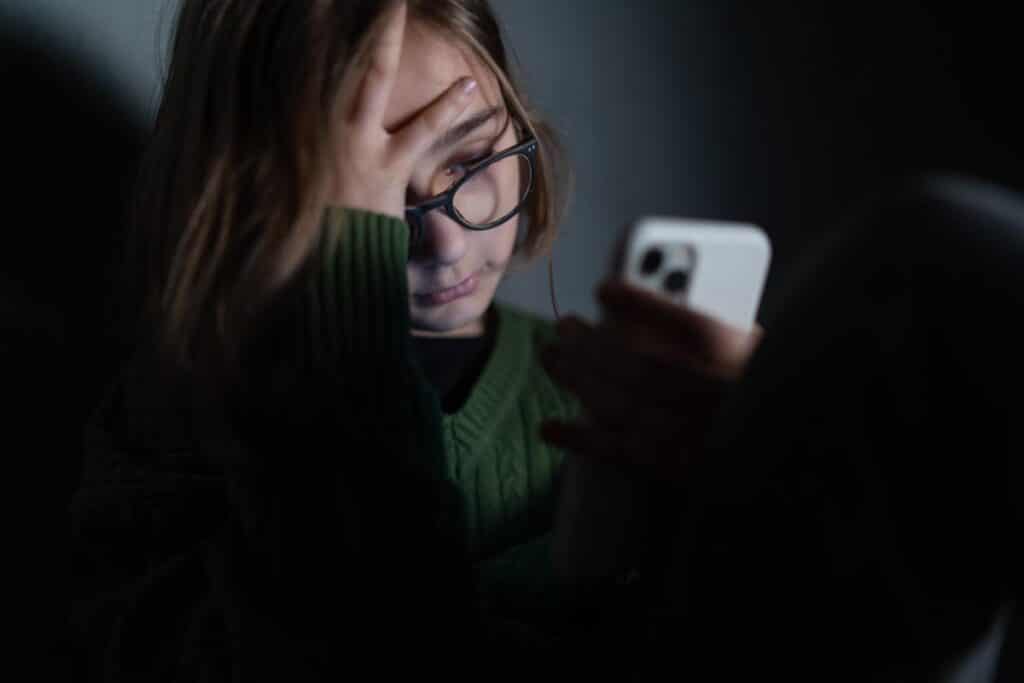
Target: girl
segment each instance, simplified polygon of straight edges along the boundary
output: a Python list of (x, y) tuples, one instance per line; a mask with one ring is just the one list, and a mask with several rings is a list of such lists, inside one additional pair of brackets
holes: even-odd
[(548, 539), (560, 452), (538, 439), (542, 419), (572, 419), (576, 404), (549, 380), (534, 352), (553, 332), (539, 320), (493, 303), (494, 292), (514, 257), (536, 257), (549, 247), (566, 200), (565, 168), (552, 132), (528, 106), (509, 69), (497, 22), (485, 0), (354, 1), (184, 0), (168, 78), (138, 198), (137, 230), (144, 247), (145, 341), (101, 406), (88, 432), (86, 474), (71, 509), (81, 557), (73, 622), (81, 653), (95, 671), (111, 677), (212, 680), (275, 676), (312, 681), (394, 645), (402, 656), (373, 660), (374, 666), (433, 663), (441, 651), (467, 659), (496, 636), (504, 652), (532, 634), (516, 624), (552, 625), (563, 593), (551, 576)]

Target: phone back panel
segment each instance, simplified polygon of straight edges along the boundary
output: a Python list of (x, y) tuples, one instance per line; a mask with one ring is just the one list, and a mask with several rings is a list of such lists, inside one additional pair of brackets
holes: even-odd
[(755, 321), (771, 257), (770, 242), (763, 231), (754, 224), (662, 217), (647, 217), (637, 221), (632, 228), (623, 256), (623, 277), (629, 283), (651, 291), (741, 329), (749, 329)]

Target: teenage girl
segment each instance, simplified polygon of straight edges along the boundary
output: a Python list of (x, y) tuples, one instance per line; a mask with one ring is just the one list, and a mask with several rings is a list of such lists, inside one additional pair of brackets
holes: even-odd
[(115, 382), (88, 429), (86, 472), (71, 509), (79, 563), (72, 631), (95, 671), (131, 679), (222, 680), (274, 675), (293, 681), (357, 661), (425, 667), (496, 648), (508, 655), (527, 642), (551, 642), (571, 600), (552, 574), (549, 540), (561, 451), (539, 438), (542, 420), (574, 418), (577, 403), (551, 381), (538, 360), (538, 347), (554, 338), (549, 324), (493, 301), (496, 289), (516, 259), (536, 258), (550, 247), (566, 200), (566, 170), (554, 135), (528, 103), (510, 71), (498, 24), (485, 0), (354, 1), (350, 0), (185, 0), (180, 12), (168, 77), (137, 199), (136, 225), (145, 306), (139, 353)]

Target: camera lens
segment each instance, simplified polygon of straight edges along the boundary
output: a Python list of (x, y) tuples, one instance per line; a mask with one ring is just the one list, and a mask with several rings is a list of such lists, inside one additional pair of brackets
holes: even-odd
[(675, 270), (668, 274), (664, 281), (663, 286), (666, 291), (673, 294), (677, 294), (685, 289), (688, 283), (689, 275), (686, 271)]
[(657, 272), (661, 267), (663, 260), (663, 255), (660, 249), (656, 248), (651, 248), (644, 254), (641, 266), (642, 273), (646, 275), (651, 275)]

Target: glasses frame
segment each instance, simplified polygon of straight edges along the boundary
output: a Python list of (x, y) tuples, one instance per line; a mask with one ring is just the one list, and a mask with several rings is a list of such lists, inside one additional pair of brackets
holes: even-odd
[[(492, 229), (506, 222), (519, 213), (533, 190), (535, 184), (538, 144), (536, 138), (532, 136), (512, 147), (479, 161), (468, 168), (465, 174), (446, 191), (419, 204), (406, 207), (405, 218), (410, 227), (412, 241), (417, 242), (421, 238), (423, 230), (423, 216), (433, 210), (441, 209), (447, 216), (468, 230), (483, 231)], [(458, 190), (479, 171), (495, 163), (514, 155), (522, 155), (527, 158), (530, 169), (529, 185), (525, 190), (518, 204), (506, 215), (495, 221), (483, 225), (470, 223), (458, 213), (454, 205), (454, 197)]]

